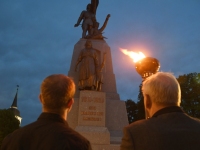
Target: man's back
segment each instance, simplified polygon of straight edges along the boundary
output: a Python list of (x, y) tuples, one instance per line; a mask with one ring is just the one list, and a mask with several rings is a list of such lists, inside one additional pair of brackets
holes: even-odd
[(66, 121), (62, 119), (59, 115), (50, 113), (42, 113), (37, 121), (22, 128), (16, 131), (5, 139), (2, 146), (2, 150), (46, 150), (44, 149), (51, 150), (87, 150), (91, 149), (89, 141), (87, 140), (78, 133), (69, 127)]
[[(158, 115), (151, 118), (147, 120), (144, 120), (138, 121), (125, 128), (125, 135), (122, 141), (121, 150), (130, 149), (139, 150), (196, 150), (200, 149), (200, 120), (195, 119), (190, 117), (184, 113), (182, 112), (175, 112), (171, 111), (173, 112), (163, 113)], [(128, 138), (131, 141), (127, 141)]]

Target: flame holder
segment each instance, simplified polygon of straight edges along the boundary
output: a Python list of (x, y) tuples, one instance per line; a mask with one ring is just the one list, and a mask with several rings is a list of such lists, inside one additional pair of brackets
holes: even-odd
[(135, 63), (135, 68), (136, 70), (140, 75), (143, 79), (143, 80), (152, 75), (158, 72), (160, 67), (160, 65), (159, 61), (155, 58), (150, 57), (146, 57), (142, 59)]

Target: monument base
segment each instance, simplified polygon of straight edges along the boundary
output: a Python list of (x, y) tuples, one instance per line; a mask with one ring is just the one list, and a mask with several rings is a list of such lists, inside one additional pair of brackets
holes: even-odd
[(75, 71), (76, 64), (78, 59), (81, 52), (85, 47), (86, 39), (81, 39), (74, 45), (73, 55), (70, 68), (68, 75), (73, 78), (77, 88), (74, 98), (74, 102), (73, 107), (67, 118), (70, 127), (71, 127), (77, 131), (85, 137), (90, 140), (93, 150), (119, 150), (121, 141), (123, 135), (122, 131), (124, 126), (128, 125), (128, 121), (126, 109), (125, 102), (120, 100), (120, 96), (117, 92), (115, 76), (113, 69), (112, 61), (111, 52), (110, 48), (106, 41), (102, 40), (91, 39), (92, 45), (98, 55), (98, 64), (102, 65), (105, 57), (105, 62), (104, 66), (101, 71), (101, 74), (103, 78), (103, 83), (101, 86), (101, 91), (97, 91), (85, 90), (79, 91), (78, 87), (79, 79), (79, 73)]
[(96, 145), (96, 144), (105, 145), (109, 145), (110, 143), (110, 134), (107, 128), (106, 127), (102, 127), (86, 126), (77, 126), (75, 130), (78, 132), (90, 141), (90, 143)]

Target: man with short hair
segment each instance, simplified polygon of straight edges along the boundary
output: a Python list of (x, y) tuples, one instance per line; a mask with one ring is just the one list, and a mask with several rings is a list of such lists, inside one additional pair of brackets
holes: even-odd
[(67, 121), (67, 115), (71, 109), (74, 101), (73, 98), (75, 91), (75, 85), (72, 79), (64, 75), (61, 74), (49, 75), (42, 83), (41, 86), (41, 92), (39, 96), (40, 100), (42, 104), (42, 113), (39, 117), (38, 120), (20, 129), (15, 131), (4, 139), (1, 149), (4, 150), (90, 150), (91, 148), (90, 142), (78, 133), (69, 127)]
[(183, 111), (180, 107), (181, 97), (181, 93), (180, 86), (178, 82), (174, 76), (170, 73), (159, 72), (147, 78), (143, 83), (142, 90), (144, 98), (144, 105), (146, 113), (146, 120), (140, 120), (133, 123), (124, 128), (124, 134), (120, 148), (122, 150), (200, 150), (200, 120), (189, 116), (183, 112)]

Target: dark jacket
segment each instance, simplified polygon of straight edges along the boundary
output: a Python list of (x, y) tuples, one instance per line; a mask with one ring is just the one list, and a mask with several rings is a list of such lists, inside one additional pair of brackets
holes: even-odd
[(39, 116), (38, 120), (22, 128), (15, 131), (4, 139), (1, 149), (4, 150), (90, 150), (91, 148), (90, 142), (78, 133), (69, 127), (67, 122), (63, 119), (57, 114), (49, 113), (43, 113)]
[(143, 120), (137, 121), (124, 128), (124, 134), (120, 148), (122, 150), (200, 150), (200, 120), (189, 116), (182, 111), (180, 107), (174, 106), (172, 107), (168, 107), (158, 111), (153, 117), (147, 120)]

